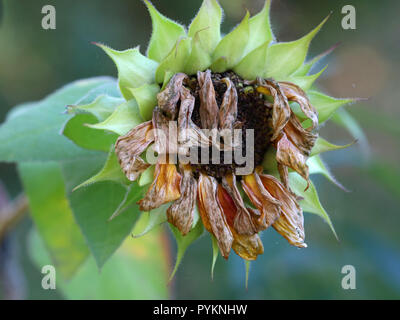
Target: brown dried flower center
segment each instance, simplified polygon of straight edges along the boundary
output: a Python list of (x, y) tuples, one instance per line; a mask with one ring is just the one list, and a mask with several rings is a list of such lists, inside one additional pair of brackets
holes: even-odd
[[(272, 104), (267, 101), (260, 92), (257, 92), (254, 86), (246, 84), (245, 81), (232, 71), (221, 73), (213, 73), (211, 76), (215, 92), (215, 96), (218, 106), (221, 106), (225, 92), (227, 91), (227, 85), (222, 79), (229, 78), (234, 85), (237, 92), (238, 99), (237, 108), (237, 117), (236, 122), (241, 124), (240, 128), (242, 131), (242, 156), (246, 158), (246, 129), (254, 129), (254, 167), (261, 164), (264, 156), (270, 144), (270, 140), (272, 135), (272, 127), (271, 123), (272, 115)], [(220, 164), (211, 164), (211, 150), (209, 150), (210, 160), (207, 164), (193, 164), (191, 165), (195, 173), (201, 171), (218, 179), (218, 180), (230, 173), (234, 173), (234, 168), (245, 165), (237, 165), (233, 159), (233, 164), (224, 164), (224, 152), (220, 151)], [(184, 84), (190, 89), (191, 93), (195, 98), (195, 105), (192, 116), (192, 120), (199, 128), (203, 128), (201, 123), (200, 110), (200, 100), (199, 95), (200, 87), (197, 77), (192, 77)]]

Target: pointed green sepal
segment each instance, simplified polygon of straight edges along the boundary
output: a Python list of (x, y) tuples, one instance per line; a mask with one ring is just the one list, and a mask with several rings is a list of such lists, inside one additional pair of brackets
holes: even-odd
[(149, 45), (147, 51), (147, 56), (151, 59), (160, 62), (163, 60), (172, 49), (180, 37), (186, 37), (186, 32), (184, 27), (161, 14), (157, 10), (148, 0), (144, 0), (145, 3), (150, 13), (152, 21), (152, 34)]
[(156, 166), (152, 165), (149, 167), (142, 173), (138, 182), (139, 186), (144, 186), (151, 183), (152, 182), (154, 178), (154, 173), (155, 167)]
[(311, 151), (310, 157), (312, 157), (319, 154), (324, 152), (336, 150), (343, 149), (347, 148), (353, 145), (356, 141), (354, 141), (351, 143), (344, 145), (336, 145), (329, 142), (323, 138), (322, 137), (318, 137), (316, 141), (314, 146)]
[(265, 43), (270, 43), (274, 38), (271, 27), (269, 15), (270, 11), (271, 0), (266, 0), (265, 4), (262, 10), (256, 15), (249, 20), (249, 32), (250, 30), (249, 38), (244, 54), (245, 55), (252, 51), (260, 46)]
[(219, 249), (217, 241), (215, 237), (211, 234), (210, 235), (212, 242), (212, 250), (213, 254), (212, 258), (211, 273), (211, 278), (213, 281), (214, 275), (214, 270), (217, 259), (219, 255)]
[(355, 99), (337, 99), (311, 89), (308, 93), (308, 97), (311, 103), (318, 112), (319, 125), (327, 120), (331, 117), (333, 113), (343, 106), (356, 101)]
[(197, 32), (200, 38), (200, 41), (205, 51), (210, 54), (214, 51), (221, 39), (220, 27), (222, 20), (222, 10), (219, 4), (216, 0), (204, 0), (200, 9), (196, 16), (189, 27), (188, 33), (189, 37), (194, 38)]
[(117, 157), (114, 151), (113, 147), (109, 153), (109, 154), (105, 164), (103, 168), (95, 175), (74, 188), (73, 191), (74, 191), (80, 188), (85, 187), (98, 182), (105, 181), (112, 181), (126, 185), (130, 184), (130, 182), (122, 171)]
[(149, 84), (154, 83), (155, 78), (153, 77), (158, 66), (157, 62), (150, 59), (141, 54), (138, 48), (130, 49), (122, 51), (118, 51), (101, 44), (96, 43), (96, 45), (103, 49), (115, 63), (118, 70), (118, 76), (120, 89), (122, 94), (127, 101), (134, 98), (127, 88), (136, 88), (141, 86), (144, 84)]
[(67, 113), (77, 113), (81, 112), (93, 114), (99, 121), (103, 121), (110, 116), (117, 106), (125, 102), (125, 100), (121, 98), (118, 98), (102, 94), (98, 96), (94, 101), (88, 104), (80, 105), (71, 105), (67, 106)]
[(295, 193), (303, 198), (300, 202), (300, 205), (304, 211), (315, 214), (319, 215), (327, 223), (334, 234), (337, 240), (338, 238), (336, 232), (334, 228), (331, 220), (328, 214), (321, 204), (314, 184), (310, 180), (310, 184), (306, 192), (305, 190), (307, 187), (307, 182), (300, 176), (296, 173), (293, 172), (289, 174), (290, 187)]
[(187, 235), (183, 236), (179, 230), (172, 225), (169, 225), (174, 236), (177, 244), (177, 255), (175, 265), (173, 270), (168, 281), (172, 280), (179, 266), (188, 247), (196, 240), (202, 235), (204, 230), (202, 222), (199, 220), (195, 226), (191, 230)]
[(160, 91), (160, 87), (156, 84), (146, 84), (142, 86), (137, 88), (127, 88), (131, 93), (138, 104), (141, 116), (146, 121), (151, 119), (154, 107), (157, 105), (157, 95)]
[[(223, 72), (236, 66), (243, 56), (248, 42), (249, 36), (249, 19), (250, 15), (248, 11), (241, 23), (221, 40), (213, 53), (213, 64), (211, 68), (214, 72)], [(224, 57), (226, 61), (226, 65), (222, 69), (220, 64), (214, 64), (216, 62), (223, 57)]]
[(190, 54), (191, 48), (191, 38), (183, 38), (177, 41), (177, 42), (166, 58), (161, 62), (156, 71), (155, 76), (156, 82), (160, 84), (164, 82), (166, 72), (176, 73), (185, 71), (186, 62)]
[(203, 71), (207, 69), (211, 64), (211, 56), (203, 47), (201, 43), (199, 34), (204, 31), (197, 32), (192, 40), (192, 47), (190, 55), (186, 62), (185, 67), (185, 73), (189, 75), (195, 75), (199, 71)]
[(133, 99), (118, 106), (116, 110), (104, 121), (96, 124), (88, 124), (88, 127), (95, 129), (105, 130), (113, 132), (119, 135), (123, 135), (136, 126), (143, 122), (143, 120), (140, 114), (137, 102)]
[(307, 91), (311, 88), (314, 83), (326, 69), (327, 67), (326, 65), (324, 68), (317, 73), (312, 75), (298, 76), (290, 76), (284, 81), (288, 81), (294, 83), (300, 87), (305, 91)]
[(328, 15), (318, 26), (305, 36), (295, 41), (289, 42), (284, 42), (271, 45), (268, 51), (266, 61), (266, 68), (263, 75), (265, 78), (271, 77), (276, 79), (280, 78), (284, 78), (290, 75), (300, 68), (305, 60), (311, 41), (327, 20), (329, 17)]
[(269, 46), (269, 42), (265, 42), (264, 44), (257, 48), (252, 51), (243, 58), (238, 64), (238, 65), (233, 68), (234, 71), (243, 78), (247, 80), (255, 80), (258, 76), (262, 76), (262, 70), (265, 70), (266, 66), (266, 59)]
[(148, 212), (144, 212), (141, 216), (137, 226), (135, 228), (131, 234), (133, 238), (137, 238), (141, 237), (145, 235), (157, 227), (161, 225), (167, 221), (166, 212), (170, 204), (166, 204)]

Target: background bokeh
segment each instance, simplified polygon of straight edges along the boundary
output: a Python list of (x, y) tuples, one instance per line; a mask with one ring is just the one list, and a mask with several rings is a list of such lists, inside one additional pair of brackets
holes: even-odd
[[(273, 231), (269, 230), (262, 234), (265, 252), (257, 261), (251, 264), (248, 291), (245, 287), (245, 265), (235, 254), (227, 261), (218, 259), (213, 282), (210, 277), (211, 255), (211, 243), (208, 236), (202, 236), (187, 252), (174, 281), (168, 288), (171, 298), (186, 299), (385, 299), (400, 298), (400, 150), (400, 109), (398, 103), (400, 96), (400, 38), (399, 1), (362, 1), (275, 0), (272, 5), (271, 18), (276, 37), (281, 41), (288, 41), (304, 35), (332, 11), (332, 16), (311, 45), (310, 57), (325, 51), (337, 42), (342, 44), (316, 68), (329, 64), (318, 85), (327, 93), (336, 97), (357, 97), (369, 98), (347, 108), (365, 130), (366, 137), (350, 148), (321, 155), (337, 179), (351, 191), (346, 194), (321, 176), (312, 177), (319, 191), (321, 201), (330, 215), (340, 239), (336, 241), (328, 226), (317, 216), (306, 213), (305, 222), (308, 248), (300, 250), (290, 246)], [(112, 60), (90, 42), (98, 41), (120, 50), (140, 45), (143, 53), (151, 33), (151, 20), (141, 0), (92, 0), (88, 1), (34, 0), (3, 0), (1, 11), (0, 34), (0, 123), (12, 107), (22, 102), (39, 100), (61, 86), (73, 80), (101, 75), (117, 75)], [(17, 280), (15, 285), (20, 289), (17, 296), (30, 299), (63, 298), (63, 293), (45, 291), (40, 288), (41, 273), (30, 259), (28, 231), (32, 223), (27, 216), (7, 237), (8, 265)], [(185, 24), (189, 24), (202, 0), (152, 0), (157, 8), (166, 15)], [(220, 0), (225, 12), (223, 31), (227, 32), (240, 21), (247, 8), (253, 14), (263, 6), (263, 0)], [(21, 186), (14, 165), (0, 164), (0, 180), (11, 199), (21, 192)], [(337, 144), (346, 144), (353, 140), (348, 133), (332, 124), (327, 124), (321, 131), (322, 136)], [(57, 30), (43, 30), (41, 26), (41, 8), (46, 4), (55, 5), (57, 12)], [(357, 12), (357, 30), (343, 30), (341, 26), (341, 8), (347, 4), (355, 5)], [(343, 265), (354, 265), (357, 273), (356, 290), (343, 290), (341, 285)], [(170, 260), (174, 259), (174, 244), (171, 236), (162, 241), (170, 241)], [(4, 288), (0, 285), (0, 296), (7, 298)], [(115, 283), (124, 280), (116, 276)]]

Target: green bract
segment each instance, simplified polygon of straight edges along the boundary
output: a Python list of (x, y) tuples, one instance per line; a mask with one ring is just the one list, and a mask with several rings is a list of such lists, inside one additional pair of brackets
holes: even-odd
[[(233, 71), (246, 80), (271, 77), (276, 80), (293, 82), (306, 91), (311, 103), (318, 112), (320, 125), (333, 116), (334, 121), (345, 127), (358, 139), (363, 139), (362, 132), (350, 115), (344, 112), (334, 113), (341, 107), (354, 101), (354, 99), (337, 99), (317, 91), (313, 84), (324, 70), (310, 75), (311, 69), (327, 52), (307, 62), (306, 58), (310, 43), (328, 18), (306, 35), (296, 41), (276, 43), (271, 29), (269, 16), (270, 0), (266, 1), (262, 11), (253, 17), (247, 12), (236, 28), (221, 37), (222, 9), (216, 0), (205, 0), (188, 29), (164, 16), (148, 1), (144, 0), (152, 19), (153, 31), (145, 56), (138, 47), (122, 51), (114, 50), (103, 44), (97, 44), (114, 62), (118, 71), (118, 83), (111, 78), (99, 78), (77, 82), (62, 89), (33, 106), (22, 106), (14, 110), (0, 129), (0, 161), (19, 162), (19, 168), (26, 192), (31, 202), (33, 216), (41, 235), (53, 258), (61, 263), (67, 261), (62, 272), (69, 276), (86, 257), (89, 249), (99, 267), (105, 263), (132, 230), (139, 213), (136, 203), (152, 180), (154, 167), (148, 168), (137, 182), (128, 182), (120, 167), (113, 146), (117, 138), (144, 121), (151, 119), (153, 109), (157, 103), (157, 95), (175, 73), (181, 72), (191, 75), (210, 69), (214, 72)], [(334, 231), (331, 220), (319, 201), (316, 189), (312, 183), (306, 192), (305, 181), (292, 171), (291, 176), (291, 188), (304, 199), (300, 203), (304, 210), (321, 216)], [(347, 147), (334, 145), (319, 137), (313, 149), (309, 163), (311, 174), (319, 173), (338, 184), (321, 160), (320, 153)], [(42, 198), (52, 195), (58, 201), (54, 209), (71, 232), (65, 233), (63, 228), (56, 228), (50, 233), (43, 224), (49, 213), (47, 208), (42, 209)], [(174, 273), (188, 246), (202, 234), (203, 228), (198, 217), (187, 236), (182, 236), (175, 228), (171, 227), (178, 244), (178, 258)], [(136, 235), (144, 234), (165, 221), (165, 208), (146, 213), (146, 219), (139, 217), (142, 228)], [(39, 174), (53, 177), (53, 185), (39, 191)], [(294, 102), (291, 107), (300, 120), (306, 119), (300, 108)], [(213, 267), (218, 256), (214, 239)], [(57, 240), (70, 245), (61, 247)], [(310, 124), (305, 120), (302, 124), (306, 127)], [(263, 164), (269, 165), (267, 156)], [(68, 257), (61, 255), (60, 250), (65, 253)], [(62, 114), (67, 105), (67, 112)]]

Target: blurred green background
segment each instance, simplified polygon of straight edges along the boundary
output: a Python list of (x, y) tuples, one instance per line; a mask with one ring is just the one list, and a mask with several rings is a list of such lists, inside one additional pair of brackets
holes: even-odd
[[(361, 139), (349, 149), (328, 153), (322, 156), (338, 180), (352, 192), (345, 193), (319, 175), (312, 177), (319, 191), (321, 201), (331, 216), (340, 240), (336, 241), (328, 226), (318, 216), (305, 214), (305, 223), (308, 248), (300, 250), (288, 245), (286, 241), (270, 229), (264, 232), (262, 237), (266, 253), (250, 265), (248, 291), (245, 287), (245, 265), (235, 254), (227, 261), (217, 260), (213, 282), (210, 277), (211, 242), (208, 236), (203, 236), (189, 248), (172, 284), (166, 285), (166, 276), (156, 280), (158, 288), (156, 292), (143, 289), (151, 285), (145, 281), (139, 282), (141, 269), (134, 257), (145, 253), (122, 248), (103, 271), (108, 282), (96, 290), (107, 290), (109, 294), (99, 298), (132, 298), (228, 299), (400, 299), (400, 150), (399, 101), (400, 63), (399, 19), (400, 1), (362, 1), (275, 0), (272, 4), (271, 17), (274, 32), (279, 41), (293, 40), (307, 33), (332, 11), (332, 16), (311, 45), (310, 57), (323, 52), (339, 41), (340, 46), (316, 68), (330, 64), (318, 83), (324, 92), (336, 97), (360, 97), (369, 99), (346, 108), (365, 129), (366, 140)], [(98, 41), (120, 50), (140, 45), (143, 53), (151, 34), (151, 20), (141, 0), (92, 0), (88, 1), (16, 0), (3, 0), (1, 9), (0, 44), (0, 122), (4, 121), (6, 113), (14, 106), (22, 102), (39, 100), (61, 86), (73, 80), (101, 75), (117, 76), (112, 60), (90, 42)], [(33, 260), (40, 252), (28, 253), (36, 237), (29, 232), (31, 221), (27, 216), (7, 237), (2, 250), (7, 253), (7, 264), (1, 255), (0, 262), (10, 270), (0, 275), (0, 297), (35, 299), (93, 297), (79, 293), (83, 287), (90, 287), (96, 280), (87, 276), (69, 282), (67, 290), (44, 291), (40, 285), (42, 275)], [(157, 8), (165, 15), (187, 25), (201, 4), (201, 0), (152, 0)], [(222, 31), (227, 32), (241, 20), (247, 9), (254, 14), (263, 6), (263, 0), (219, 0), (226, 12)], [(166, 275), (175, 255), (174, 242), (166, 231), (140, 241), (151, 253), (161, 249), (165, 253)], [(0, 178), (5, 190), (13, 198), (22, 191), (14, 165), (0, 163)], [(352, 142), (352, 137), (343, 129), (329, 123), (321, 131), (321, 135), (337, 145)], [(43, 30), (41, 26), (41, 8), (47, 4), (54, 5), (57, 11), (57, 30)], [(341, 26), (341, 8), (347, 4), (355, 5), (357, 15), (357, 30), (343, 30)], [(343, 290), (341, 286), (342, 275), (341, 270), (344, 265), (353, 265), (357, 271), (356, 290)], [(123, 253), (129, 252), (123, 273), (113, 271)], [(119, 289), (122, 282), (132, 282), (139, 293), (132, 294), (128, 288)], [(6, 286), (12, 281), (15, 291), (11, 295)], [(86, 265), (86, 274), (91, 274), (97, 270)]]

